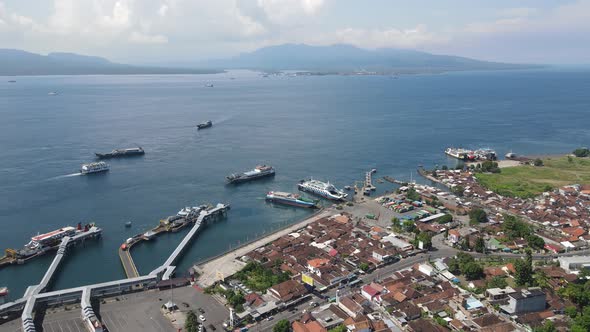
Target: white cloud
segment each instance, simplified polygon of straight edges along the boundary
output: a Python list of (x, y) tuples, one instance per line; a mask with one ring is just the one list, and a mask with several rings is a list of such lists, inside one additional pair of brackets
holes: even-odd
[(443, 43), (448, 40), (448, 37), (436, 34), (428, 30), (425, 25), (421, 24), (412, 28), (402, 29), (393, 28), (379, 29), (364, 29), (348, 28), (339, 30), (332, 34), (321, 37), (326, 44), (334, 43), (339, 43), (350, 44), (366, 48), (418, 48), (424, 45)]
[(150, 35), (135, 31), (133, 31), (129, 37), (129, 41), (134, 43), (143, 44), (164, 44), (168, 42), (168, 38), (166, 36), (160, 35)]
[(538, 11), (539, 10), (535, 8), (525, 7), (519, 7), (515, 8), (512, 8), (504, 9), (500, 11), (500, 16), (507, 17), (529, 17), (535, 15)]

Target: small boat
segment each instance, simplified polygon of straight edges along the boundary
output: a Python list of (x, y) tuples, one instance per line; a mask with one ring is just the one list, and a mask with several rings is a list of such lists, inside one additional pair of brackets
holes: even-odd
[(198, 124), (197, 127), (198, 130), (207, 128), (212, 127), (212, 121), (209, 120), (209, 121), (202, 123)]
[(8, 83), (16, 83), (16, 80), (9, 80)]
[(126, 225), (124, 226), (128, 228), (132, 226), (132, 222), (131, 221), (127, 221), (125, 224)]
[(48, 95), (52, 96), (60, 94), (58, 92), (52, 91), (53, 92), (49, 92)]
[(344, 189), (348, 191), (352, 189), (352, 187), (347, 185), (347, 186), (344, 187)]
[(205, 83), (205, 87), (208, 87), (211, 88), (215, 86), (211, 83), (207, 83), (206, 85)]

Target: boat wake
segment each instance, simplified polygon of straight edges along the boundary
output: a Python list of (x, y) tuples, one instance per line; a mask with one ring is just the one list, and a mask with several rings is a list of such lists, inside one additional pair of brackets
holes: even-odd
[(231, 116), (227, 116), (227, 117), (222, 118), (213, 122), (214, 125), (219, 124), (220, 124), (224, 123), (228, 121), (232, 118)]
[(70, 174), (64, 175), (62, 175), (54, 177), (47, 179), (48, 181), (52, 180), (56, 180), (66, 178), (78, 176), (79, 176), (82, 174), (79, 172)]

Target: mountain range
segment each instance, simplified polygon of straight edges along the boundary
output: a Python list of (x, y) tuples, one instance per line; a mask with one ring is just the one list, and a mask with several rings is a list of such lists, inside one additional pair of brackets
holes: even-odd
[(240, 68), (270, 70), (305, 70), (329, 72), (348, 72), (364, 70), (386, 73), (435, 72), (466, 70), (488, 70), (517, 69), (533, 67), (529, 65), (503, 63), (483, 61), (463, 57), (444, 55), (438, 55), (412, 50), (386, 48), (373, 50), (363, 49), (349, 45), (313, 46), (302, 44), (285, 44), (281, 45), (265, 47), (250, 53), (245, 53), (229, 59), (212, 61), (208, 62), (209, 66), (224, 68)]
[(537, 66), (482, 61), (458, 56), (438, 55), (413, 50), (385, 49), (367, 50), (348, 45), (314, 46), (302, 44), (285, 44), (261, 48), (253, 52), (241, 54), (232, 58), (195, 62), (180, 69), (176, 63), (163, 66), (138, 66), (115, 63), (100, 57), (80, 55), (71, 53), (53, 53), (42, 55), (14, 49), (0, 49), (0, 75), (70, 75), (115, 74), (119, 75), (130, 74), (195, 74), (220, 72), (220, 69), (249, 69), (269, 71), (288, 70), (298, 70), (325, 73), (349, 73), (361, 71), (369, 71), (379, 73), (417, 73), (474, 70), (495, 70), (528, 68)]
[(10, 76), (15, 75), (19, 75), (23, 76), (30, 75), (111, 75), (142, 74), (190, 74), (213, 73), (219, 72), (219, 70), (209, 69), (173, 68), (145, 66), (137, 66), (115, 63), (100, 57), (80, 55), (72, 53), (51, 53), (47, 55), (42, 55), (14, 49), (0, 49), (0, 75)]

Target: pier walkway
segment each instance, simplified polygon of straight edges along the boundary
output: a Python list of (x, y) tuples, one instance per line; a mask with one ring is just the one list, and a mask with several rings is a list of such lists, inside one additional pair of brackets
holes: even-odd
[(227, 209), (229, 209), (229, 205), (219, 203), (215, 208), (208, 210), (202, 210), (199, 215), (192, 228), (163, 264), (163, 265), (151, 272), (150, 275), (157, 275), (163, 272), (162, 280), (167, 280), (170, 278), (176, 267), (173, 265), (184, 251), (195, 235), (199, 230), (206, 226), (208, 221), (212, 218), (226, 213)]
[(139, 277), (139, 273), (133, 260), (131, 256), (130, 251), (132, 244), (130, 244), (126, 246), (126, 250), (121, 247), (120, 246), (118, 250), (120, 259), (122, 263), (127, 278), (134, 278)]
[(199, 275), (197, 280), (197, 284), (202, 287), (207, 287), (212, 285), (221, 278), (232, 275), (241, 269), (246, 264), (238, 260), (247, 253), (266, 244), (306, 226), (311, 223), (334, 214), (334, 210), (326, 209), (299, 223), (287, 227), (249, 243), (227, 253), (200, 264), (193, 266), (193, 268)]

